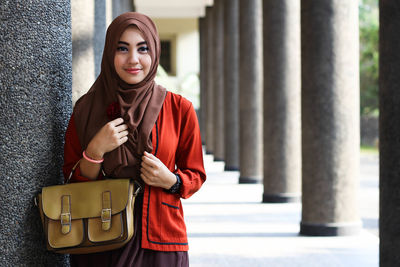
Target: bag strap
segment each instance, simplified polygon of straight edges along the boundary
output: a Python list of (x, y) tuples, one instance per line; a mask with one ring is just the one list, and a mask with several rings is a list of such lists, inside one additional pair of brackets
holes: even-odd
[(67, 179), (64, 184), (68, 184), (74, 172), (81, 160), (80, 158), (75, 164), (71, 170), (71, 171)]

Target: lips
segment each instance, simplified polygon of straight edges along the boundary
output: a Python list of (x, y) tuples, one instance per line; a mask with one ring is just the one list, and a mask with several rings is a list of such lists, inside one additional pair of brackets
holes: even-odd
[(131, 74), (137, 74), (143, 69), (139, 68), (128, 68), (126, 69), (125, 70), (125, 71)]

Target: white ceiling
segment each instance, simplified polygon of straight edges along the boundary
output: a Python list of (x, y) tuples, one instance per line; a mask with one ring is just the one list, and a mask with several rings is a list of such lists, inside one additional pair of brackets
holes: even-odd
[(205, 14), (205, 7), (213, 5), (213, 0), (134, 0), (135, 7), (137, 12), (143, 13), (153, 18), (194, 18), (203, 17)]

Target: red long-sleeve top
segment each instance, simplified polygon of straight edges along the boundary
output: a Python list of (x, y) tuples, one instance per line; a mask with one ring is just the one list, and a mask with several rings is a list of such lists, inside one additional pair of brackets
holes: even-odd
[[(191, 103), (181, 96), (168, 92), (155, 125), (152, 130), (153, 153), (173, 172), (180, 176), (182, 183), (179, 194), (171, 194), (161, 188), (145, 185), (142, 215), (142, 248), (163, 251), (188, 251), (187, 235), (182, 206), (181, 198), (187, 198), (199, 190), (206, 179), (203, 161), (201, 138), (196, 114)], [(66, 133), (64, 152), (64, 178), (68, 177), (73, 166), (82, 156), (82, 148), (79, 141), (72, 114)], [(78, 167), (70, 180), (76, 182), (89, 180), (80, 174)]]

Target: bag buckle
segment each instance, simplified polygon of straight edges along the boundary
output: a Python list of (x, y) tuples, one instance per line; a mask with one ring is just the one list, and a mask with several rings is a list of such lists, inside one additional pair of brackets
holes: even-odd
[(70, 200), (70, 196), (68, 195), (63, 195), (61, 199), (61, 213), (60, 217), (61, 227), (61, 232), (64, 234), (68, 234), (71, 230), (71, 225)]
[(70, 232), (71, 228), (71, 214), (69, 213), (61, 213), (61, 230), (63, 234), (68, 234)]
[(101, 211), (102, 231), (106, 231), (110, 230), (111, 226), (111, 221), (112, 213), (111, 206), (112, 208), (111, 201), (111, 192), (109, 191), (105, 191), (102, 195), (102, 207), (103, 207)]
[(71, 223), (71, 214), (69, 213), (61, 213), (61, 225), (70, 225)]
[(103, 223), (106, 222), (110, 222), (111, 220), (111, 209), (109, 208), (105, 209), (102, 209), (101, 214), (101, 220)]

